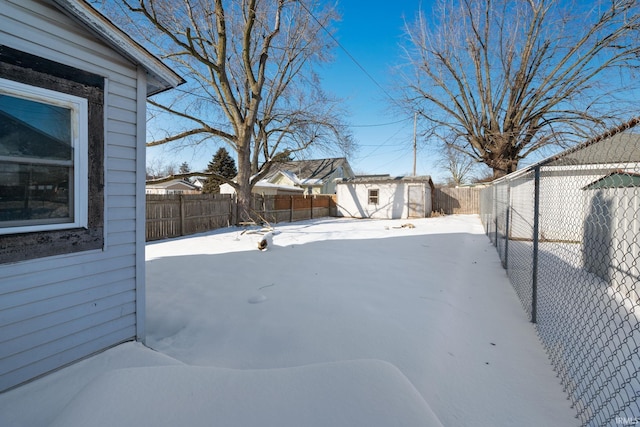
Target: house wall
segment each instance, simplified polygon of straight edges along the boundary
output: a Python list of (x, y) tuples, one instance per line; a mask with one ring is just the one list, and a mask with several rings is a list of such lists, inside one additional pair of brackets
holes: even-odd
[[(337, 215), (342, 216), (360, 218), (368, 218), (391, 219), (408, 218), (409, 214), (408, 201), (409, 203), (408, 192), (409, 185), (417, 185), (413, 183), (404, 182), (400, 183), (380, 183), (376, 182), (368, 183), (357, 183), (343, 182), (337, 184), (336, 188), (337, 198)], [(429, 216), (432, 210), (431, 189), (429, 183), (423, 183), (425, 191), (425, 216)], [(373, 205), (368, 203), (369, 189), (378, 189), (379, 193), (378, 205)]]
[(325, 179), (323, 186), (318, 190), (322, 194), (336, 194), (336, 179), (349, 178), (352, 177), (345, 177), (342, 168), (339, 168), (338, 170)]
[[(352, 175), (349, 168), (348, 172), (344, 167), (339, 167), (330, 175), (324, 178), (322, 185), (307, 185), (296, 183), (283, 174), (279, 174), (273, 177), (269, 182), (273, 184), (292, 186), (298, 186), (304, 189), (306, 194), (336, 194), (336, 186), (337, 180), (353, 178), (353, 173)], [(311, 191), (309, 191), (309, 187), (311, 187)]]
[(145, 129), (136, 120), (137, 111), (145, 104), (138, 99), (144, 92), (137, 85), (146, 85), (143, 72), (138, 75), (137, 68), (94, 37), (47, 1), (25, 0), (0, 0), (0, 44), (105, 77), (104, 125), (105, 139), (104, 166), (105, 170), (104, 245), (101, 249), (23, 261), (0, 264), (0, 391), (7, 389), (118, 343), (136, 338), (137, 292), (144, 287), (143, 247), (136, 243), (136, 227), (144, 213), (144, 197), (138, 197), (136, 189), (141, 187), (136, 165), (144, 164), (144, 149), (137, 146), (137, 134)]
[(277, 185), (297, 186), (295, 185), (297, 184), (283, 174), (277, 174), (271, 181), (270, 179), (270, 183)]
[(640, 220), (637, 216), (640, 206), (636, 187), (623, 188), (591, 189), (583, 190), (584, 220), (583, 263), (586, 270), (597, 275), (615, 287), (615, 291), (635, 304), (640, 302), (638, 285), (640, 278), (640, 265), (636, 262), (640, 256), (640, 244), (637, 240), (640, 230)]
[[(604, 168), (548, 167), (541, 172), (540, 185), (540, 205), (539, 220), (540, 240), (545, 241), (576, 242), (582, 242), (584, 223), (583, 188), (608, 173), (611, 168)], [(533, 172), (525, 177), (512, 181), (510, 191), (510, 237), (514, 239), (531, 240), (533, 231), (534, 213), (534, 186)]]

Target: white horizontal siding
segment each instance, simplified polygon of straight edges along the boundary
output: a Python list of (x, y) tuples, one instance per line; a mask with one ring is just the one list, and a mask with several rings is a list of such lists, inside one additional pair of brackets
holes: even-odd
[(137, 140), (137, 68), (57, 9), (52, 2), (45, 0), (0, 0), (0, 44), (102, 76), (106, 78), (105, 95), (105, 249), (0, 265), (0, 392), (108, 347), (136, 337), (136, 295), (137, 277), (143, 275), (143, 266), (137, 266), (136, 237), (137, 200), (136, 196)]
[[(421, 185), (423, 184), (401, 183), (339, 183), (336, 188), (339, 215), (351, 217), (386, 219), (394, 219), (407, 218), (409, 214), (409, 202), (408, 189), (410, 185)], [(424, 184), (424, 194), (425, 214), (429, 215), (432, 206), (431, 193), (431, 189), (428, 184)], [(378, 190), (378, 204), (369, 204), (368, 194), (370, 190)]]

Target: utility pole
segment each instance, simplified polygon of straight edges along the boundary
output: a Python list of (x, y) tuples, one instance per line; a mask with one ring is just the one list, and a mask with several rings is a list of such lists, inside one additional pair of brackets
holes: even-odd
[(416, 174), (417, 150), (417, 112), (415, 112), (414, 115), (414, 122), (413, 143), (413, 175), (415, 178)]

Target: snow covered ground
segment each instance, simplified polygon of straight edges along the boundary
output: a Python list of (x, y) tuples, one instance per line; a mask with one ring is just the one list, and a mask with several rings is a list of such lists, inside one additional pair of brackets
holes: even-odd
[[(523, 310), (476, 215), (409, 220), (325, 219), (278, 225), (267, 251), (257, 251), (258, 236), (235, 228), (147, 244), (147, 344), (157, 353), (137, 343), (127, 343), (0, 396), (0, 425), (23, 426), (139, 425), (300, 426), (508, 426), (570, 426), (578, 424), (531, 324)], [(410, 222), (416, 228), (400, 227)]]

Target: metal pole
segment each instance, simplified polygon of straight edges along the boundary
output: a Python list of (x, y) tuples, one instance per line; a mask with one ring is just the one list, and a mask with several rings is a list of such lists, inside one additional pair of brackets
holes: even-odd
[(414, 115), (414, 122), (413, 143), (413, 176), (416, 176), (417, 151), (417, 112), (415, 112)]
[(510, 212), (511, 208), (510, 197), (510, 182), (506, 181), (507, 185), (506, 208), (505, 241), (505, 248), (504, 263), (503, 267), (508, 271), (509, 242), (510, 232)]
[(497, 189), (497, 185), (493, 184), (493, 193), (494, 197), (493, 202), (493, 208), (494, 230), (494, 239), (493, 241), (495, 247), (498, 248), (498, 204), (497, 200), (498, 194)]
[(532, 294), (531, 323), (537, 323), (537, 290), (538, 268), (538, 258), (539, 236), (539, 219), (540, 197), (540, 166), (535, 167), (534, 182), (534, 211), (533, 234), (533, 260), (532, 283)]

